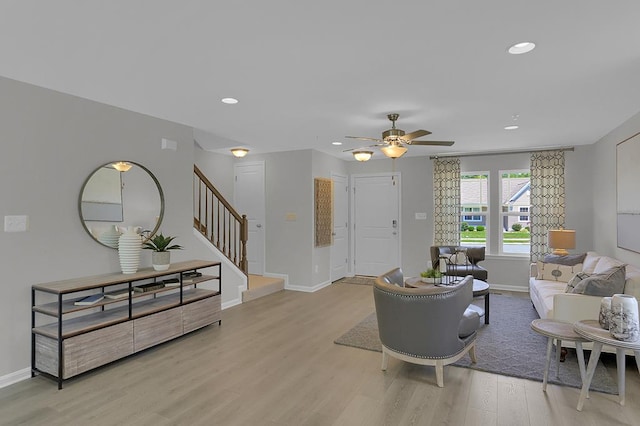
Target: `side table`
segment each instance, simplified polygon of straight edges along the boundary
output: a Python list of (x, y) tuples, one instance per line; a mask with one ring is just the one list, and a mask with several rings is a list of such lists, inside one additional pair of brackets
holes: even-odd
[(489, 306), (490, 288), (489, 284), (484, 281), (477, 279), (473, 279), (473, 297), (479, 297), (484, 296), (485, 313), (484, 320), (485, 324), (489, 324)]
[(577, 411), (582, 411), (584, 401), (588, 394), (588, 391), (604, 344), (616, 348), (617, 375), (619, 399), (620, 405), (625, 405), (625, 350), (629, 349), (633, 351), (636, 359), (636, 363), (640, 373), (640, 341), (632, 342), (627, 342), (618, 340), (612, 337), (609, 331), (601, 328), (597, 320), (581, 320), (574, 323), (574, 330), (580, 335), (594, 342), (586, 373), (586, 380), (584, 380), (577, 407)]
[(532, 321), (531, 326), (532, 330), (539, 334), (548, 337), (546, 357), (546, 365), (543, 378), (543, 391), (546, 391), (549, 370), (551, 357), (551, 352), (554, 338), (556, 341), (556, 378), (559, 374), (560, 355), (562, 346), (562, 341), (568, 341), (575, 342), (578, 361), (581, 379), (584, 386), (586, 374), (584, 355), (582, 347), (582, 342), (590, 341), (582, 337), (575, 332), (571, 323), (559, 321), (551, 319), (537, 319)]

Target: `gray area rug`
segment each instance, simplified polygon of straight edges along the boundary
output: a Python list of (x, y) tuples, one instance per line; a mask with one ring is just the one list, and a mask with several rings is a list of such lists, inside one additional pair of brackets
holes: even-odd
[[(539, 318), (529, 299), (496, 294), (491, 294), (491, 324), (482, 326), (479, 331), (476, 346), (477, 363), (473, 365), (467, 355), (452, 365), (503, 375), (533, 380), (542, 381), (546, 357), (547, 338), (532, 331), (530, 327), (531, 320)], [(342, 336), (335, 340), (336, 344), (350, 346), (373, 351), (381, 352), (381, 344), (379, 338), (375, 311)], [(565, 362), (560, 364), (560, 376), (556, 378), (555, 358), (552, 359), (549, 377), (549, 383), (581, 388), (581, 381), (575, 350), (569, 349)], [(617, 385), (600, 360), (589, 389), (610, 394), (617, 394)], [(587, 363), (590, 352), (586, 351), (585, 358)], [(479, 303), (483, 303), (483, 299), (478, 299)], [(554, 351), (551, 356), (555, 357)]]

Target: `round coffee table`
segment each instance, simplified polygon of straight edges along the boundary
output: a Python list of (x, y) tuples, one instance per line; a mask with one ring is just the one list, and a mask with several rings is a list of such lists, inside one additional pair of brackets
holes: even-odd
[(636, 360), (636, 364), (640, 373), (640, 341), (632, 342), (627, 342), (618, 340), (612, 337), (609, 331), (601, 328), (597, 320), (581, 320), (574, 323), (574, 329), (576, 333), (594, 342), (585, 377), (576, 410), (581, 411), (591, 383), (601, 352), (603, 344), (616, 348), (617, 375), (619, 399), (620, 405), (625, 405), (625, 368), (626, 358), (625, 349), (633, 350)]
[(485, 310), (484, 320), (485, 324), (489, 324), (489, 307), (490, 303), (489, 300), (490, 292), (490, 288), (489, 284), (484, 281), (477, 279), (473, 279), (473, 297), (479, 297), (484, 296), (484, 306), (485, 304), (484, 312)]
[(562, 345), (562, 341), (570, 341), (575, 342), (578, 361), (581, 378), (583, 384), (585, 383), (586, 371), (585, 366), (584, 355), (582, 347), (582, 342), (587, 342), (588, 340), (582, 337), (574, 331), (573, 324), (566, 322), (559, 321), (551, 319), (536, 319), (531, 322), (531, 327), (533, 331), (544, 336), (548, 337), (547, 351), (546, 356), (546, 364), (543, 377), (543, 391), (547, 392), (546, 389), (551, 357), (551, 352), (554, 338), (556, 341), (556, 378), (559, 374), (560, 357)]

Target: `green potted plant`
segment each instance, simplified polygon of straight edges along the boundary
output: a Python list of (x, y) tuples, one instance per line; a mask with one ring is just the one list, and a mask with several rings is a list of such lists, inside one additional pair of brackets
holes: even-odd
[(423, 282), (427, 283), (438, 284), (441, 282), (442, 275), (440, 271), (432, 268), (430, 268), (420, 273)]
[(177, 237), (165, 236), (161, 233), (155, 235), (151, 238), (143, 245), (143, 249), (147, 249), (152, 250), (152, 264), (155, 271), (163, 271), (168, 269), (170, 265), (170, 254), (169, 250), (173, 250), (182, 249), (182, 246), (175, 244), (170, 246), (171, 242)]

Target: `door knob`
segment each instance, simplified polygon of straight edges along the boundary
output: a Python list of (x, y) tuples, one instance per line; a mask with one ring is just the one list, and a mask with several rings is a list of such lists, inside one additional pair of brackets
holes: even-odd
[(258, 228), (261, 228), (263, 226), (260, 224), (256, 224), (257, 229)]

